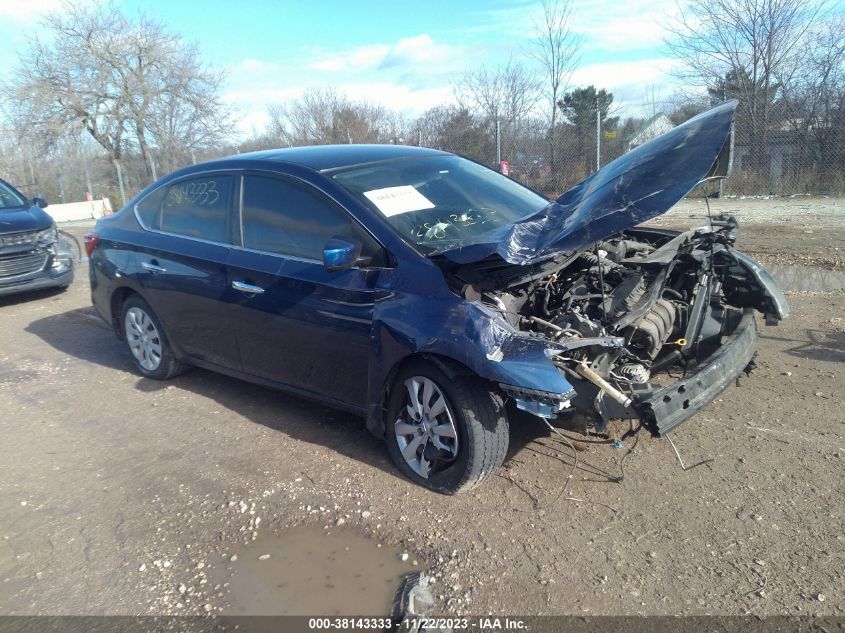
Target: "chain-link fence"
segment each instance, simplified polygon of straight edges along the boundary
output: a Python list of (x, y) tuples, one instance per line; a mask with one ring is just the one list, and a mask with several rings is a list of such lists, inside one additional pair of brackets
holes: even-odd
[[(540, 117), (516, 121), (490, 120), (458, 107), (442, 107), (437, 116), (426, 116), (408, 122), (401, 134), (394, 129), (383, 134), (374, 126), (366, 137), (343, 136), (352, 142), (393, 142), (441, 149), (463, 155), (507, 174), (549, 197), (557, 196), (624, 153), (683, 122), (711, 105), (706, 103), (649, 102), (638, 104), (612, 104), (597, 108), (594, 102), (560, 113), (553, 133)], [(806, 194), (845, 195), (845, 109), (841, 108), (824, 117), (806, 118), (773, 109), (764, 125), (752, 119), (741, 102), (735, 121), (733, 173), (721, 186), (720, 195), (758, 196)], [(82, 201), (90, 194), (95, 198), (109, 197), (115, 207), (122, 205), (115, 164), (88, 138), (66, 139), (46, 153), (26, 144), (0, 143), (0, 175), (32, 196), (44, 196), (52, 203)], [(280, 146), (279, 140), (267, 135), (216, 150), (186, 151), (178, 155), (151, 150), (160, 175), (190, 164), (239, 152)], [(120, 161), (128, 198), (152, 182), (142, 158), (128, 151)]]
[[(642, 104), (620, 104), (604, 108), (593, 106), (563, 116), (552, 135), (548, 126), (535, 121), (511, 122), (480, 121), (468, 116), (445, 136), (441, 130), (420, 130), (419, 144), (461, 154), (504, 172), (549, 196), (560, 194), (615, 158), (669, 130), (710, 106), (706, 103), (678, 104), (674, 102), (650, 102)], [(733, 172), (722, 185), (720, 195), (759, 196), (806, 194), (845, 195), (845, 113), (838, 111), (831, 116), (810, 121), (773, 112), (765, 126), (754, 124), (740, 104), (735, 121)]]

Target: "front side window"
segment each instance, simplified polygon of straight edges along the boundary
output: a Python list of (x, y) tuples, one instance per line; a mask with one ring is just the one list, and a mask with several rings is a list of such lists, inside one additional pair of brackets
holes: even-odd
[(374, 259), (379, 258), (380, 248), (370, 236), (347, 213), (318, 191), (308, 186), (286, 179), (252, 175), (246, 175), (244, 180), (242, 219), (243, 246), (251, 249), (322, 261), (324, 247), (330, 238), (337, 237), (355, 240), (363, 244), (362, 256)]
[(208, 174), (186, 179), (157, 189), (142, 200), (136, 207), (139, 216), (146, 227), (170, 233), (216, 242), (229, 243), (231, 231), (230, 227), (232, 198), (234, 179), (232, 175)]

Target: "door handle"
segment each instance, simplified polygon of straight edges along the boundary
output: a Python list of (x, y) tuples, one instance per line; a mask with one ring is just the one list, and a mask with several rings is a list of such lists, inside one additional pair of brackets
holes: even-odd
[(156, 272), (160, 273), (162, 272), (166, 272), (165, 268), (151, 262), (142, 262), (141, 267), (146, 270), (152, 272)]
[(232, 288), (240, 291), (252, 294), (261, 294), (265, 292), (264, 288), (254, 285), (248, 284), (244, 282), (236, 280), (232, 282)]

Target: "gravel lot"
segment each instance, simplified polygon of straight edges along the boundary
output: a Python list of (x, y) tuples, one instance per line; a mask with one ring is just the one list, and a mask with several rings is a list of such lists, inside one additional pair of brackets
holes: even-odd
[[(413, 560), (438, 579), (433, 587), (443, 614), (844, 614), (845, 603), (845, 291), (788, 292), (794, 316), (777, 328), (762, 327), (757, 370), (672, 434), (687, 469), (683, 471), (668, 441), (643, 436), (620, 449), (598, 444), (579, 444), (578, 468), (565, 496), (559, 495), (574, 457), (532, 417), (513, 419), (512, 449), (501, 473), (473, 494), (447, 498), (418, 488), (397, 475), (381, 443), (367, 433), (361, 419), (277, 392), (197, 369), (165, 384), (135, 375), (126, 351), (91, 309), (85, 263), (67, 293), (24, 296), (0, 301), (0, 614), (192, 614), (234, 607), (226, 587), (208, 579), (228, 565), (232, 549), (300, 524), (365, 534)], [(741, 225), (740, 247), (770, 265), (811, 267), (836, 274), (845, 271), (845, 200), (793, 198), (781, 200), (723, 200), (712, 203), (713, 212), (735, 211)], [(686, 201), (655, 224), (680, 226), (700, 223), (704, 202)]]

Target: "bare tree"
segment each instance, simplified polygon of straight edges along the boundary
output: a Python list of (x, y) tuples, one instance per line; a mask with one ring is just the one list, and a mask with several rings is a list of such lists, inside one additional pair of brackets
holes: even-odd
[(231, 129), (228, 112), (220, 99), (223, 77), (204, 68), (195, 46), (185, 43), (180, 36), (170, 32), (160, 23), (143, 15), (133, 22), (118, 13), (113, 45), (101, 54), (105, 62), (109, 65), (126, 94), (126, 101), (135, 139), (150, 179), (158, 179), (150, 143), (155, 142), (159, 148), (165, 148), (172, 154), (177, 148), (196, 149), (222, 140)]
[(476, 117), (465, 107), (451, 105), (449, 106), (437, 106), (428, 110), (420, 115), (415, 124), (415, 134), (420, 145), (459, 154), (481, 162), (488, 162), (495, 151), (493, 146), (494, 140), (490, 135), (486, 125)]
[(157, 176), (150, 143), (174, 145), (179, 140), (215, 137), (219, 140), (230, 127), (228, 115), (219, 98), (221, 76), (205, 71), (195, 49), (157, 22), (144, 16), (129, 20), (114, 6), (67, 1), (63, 11), (46, 15), (44, 23), (49, 35), (45, 41), (36, 37), (21, 57), (19, 66), (3, 90), (7, 98), (25, 104), (35, 124), (40, 126), (78, 124), (107, 152), (116, 170), (124, 203), (126, 199), (121, 161), (125, 153), (135, 147), (140, 151), (148, 181)]
[(545, 77), (545, 90), (548, 101), (549, 133), (549, 156), (550, 168), (554, 172), (556, 164), (557, 146), (557, 131), (558, 101), (568, 88), (571, 76), (580, 61), (579, 50), (582, 42), (581, 37), (573, 31), (573, 12), (571, 0), (542, 0), (542, 17), (535, 25), (536, 38), (527, 47), (528, 54), (538, 62)]
[(354, 101), (330, 88), (306, 90), (300, 97), (286, 104), (274, 105), (268, 109), (269, 121), (268, 132), (284, 146), (323, 144), (398, 142), (402, 135), (402, 123), (396, 114), (381, 106)]
[[(816, 24), (809, 32), (806, 45), (802, 46), (794, 57), (794, 64), (780, 77), (783, 86), (781, 102), (789, 128), (800, 139), (797, 159), (799, 173), (814, 176), (821, 176), (831, 185), (837, 185), (841, 188), (845, 181), (843, 174), (845, 167), (845, 16), (840, 15)], [(798, 185), (815, 185), (816, 190), (824, 190), (822, 183), (804, 183)]]
[(140, 107), (136, 111), (136, 131), (143, 125), (145, 133), (157, 146), (167, 172), (195, 159), (195, 153), (203, 151), (218, 151), (223, 143), (232, 137), (234, 130), (230, 109), (222, 103), (220, 96), (223, 88), (224, 75), (203, 69), (199, 55), (193, 46), (177, 48), (172, 57), (172, 63), (162, 69), (161, 80), (151, 83), (160, 87), (150, 96), (145, 113)]
[(121, 186), (121, 195), (125, 197), (120, 162), (123, 150), (127, 116), (125, 98), (114, 81), (110, 69), (93, 52), (105, 46), (105, 34), (113, 25), (105, 15), (84, 27), (78, 12), (72, 9), (66, 19), (55, 15), (46, 18), (46, 26), (56, 33), (55, 41), (49, 44), (35, 38), (28, 51), (21, 56), (21, 62), (11, 81), (2, 85), (5, 99), (20, 105), (15, 119), (42, 129), (79, 122), (83, 127), (107, 152), (116, 169)]
[(790, 58), (804, 41), (808, 29), (821, 9), (820, 3), (809, 4), (804, 0), (691, 0), (685, 9), (679, 8), (677, 18), (667, 26), (669, 33), (667, 43), (678, 59), (683, 62), (682, 76), (707, 87), (715, 98), (740, 98), (739, 114), (748, 133), (752, 162), (759, 165), (764, 155), (767, 135), (772, 121), (773, 108), (780, 88), (778, 77)]
[(465, 73), (456, 86), (456, 95), (460, 105), (485, 120), (491, 137), (499, 127), (503, 156), (510, 156), (515, 153), (517, 140), (522, 136), (540, 99), (539, 81), (532, 71), (511, 58), (505, 65), (492, 69), (483, 66)]
[(466, 72), (458, 82), (457, 93), (459, 100), (492, 121), (498, 121), (513, 124), (528, 117), (533, 111), (540, 97), (539, 83), (534, 73), (512, 58), (504, 65), (491, 70), (484, 66)]
[(824, 124), (838, 105), (839, 94), (845, 86), (845, 16), (836, 16), (830, 20), (816, 25), (810, 31), (807, 43), (795, 57), (795, 62), (789, 70), (781, 75), (781, 81), (783, 85), (783, 97), (791, 123), (795, 126), (799, 124), (810, 127)]

